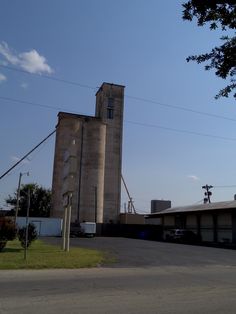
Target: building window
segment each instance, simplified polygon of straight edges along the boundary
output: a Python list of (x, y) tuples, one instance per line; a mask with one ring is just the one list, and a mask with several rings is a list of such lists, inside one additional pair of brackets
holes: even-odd
[(113, 119), (114, 117), (114, 99), (112, 98), (108, 98), (107, 114), (107, 119)]
[(107, 119), (113, 119), (114, 117), (114, 113), (113, 109), (109, 109), (108, 107), (107, 112)]

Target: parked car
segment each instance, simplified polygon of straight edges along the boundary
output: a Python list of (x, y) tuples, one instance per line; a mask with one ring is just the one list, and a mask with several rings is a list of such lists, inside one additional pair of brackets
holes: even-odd
[(172, 229), (167, 231), (165, 236), (165, 240), (170, 241), (184, 243), (196, 243), (201, 241), (201, 239), (197, 234), (190, 230), (184, 229)]

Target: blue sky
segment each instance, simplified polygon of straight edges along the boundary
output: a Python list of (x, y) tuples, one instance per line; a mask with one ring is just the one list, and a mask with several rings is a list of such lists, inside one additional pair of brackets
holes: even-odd
[[(219, 43), (220, 32), (209, 31), (207, 27), (200, 28), (193, 22), (184, 22), (181, 18), (181, 1), (133, 0), (128, 1), (94, 0), (62, 0), (38, 1), (32, 0), (14, 1), (2, 0), (0, 6), (0, 63), (19, 71), (10, 70), (5, 67), (0, 67), (0, 143), (1, 147), (0, 166), (1, 174), (51, 132), (56, 126), (58, 109), (29, 105), (4, 99), (9, 98), (59, 108), (65, 111), (94, 115), (96, 88), (104, 82), (126, 85), (123, 152), (123, 173), (138, 212), (149, 212), (151, 199), (170, 199), (173, 206), (193, 204), (203, 199), (202, 185), (209, 184), (216, 186), (236, 185), (236, 169), (234, 164), (236, 151), (236, 119), (235, 102), (234, 98), (215, 100), (214, 95), (228, 83), (215, 77), (214, 73), (204, 71), (203, 66), (185, 62), (188, 55), (206, 52)], [(30, 156), (28, 161), (14, 169), (11, 173), (0, 181), (0, 207), (4, 205), (4, 199), (16, 189), (20, 172), (30, 171), (30, 177), (22, 176), (23, 183), (36, 182), (46, 187), (51, 187), (54, 146), (55, 137), (52, 137), (48, 142)], [(214, 188), (212, 201), (231, 200), (236, 192), (236, 187), (230, 188)], [(233, 119), (233, 121), (181, 110), (172, 106), (181, 107)], [(44, 75), (78, 83), (89, 88), (46, 79)], [(122, 204), (127, 201), (126, 193), (122, 193)], [(199, 136), (192, 133), (201, 133), (217, 137)], [(190, 133), (178, 132), (183, 129)], [(232, 140), (218, 138), (232, 138)], [(144, 99), (138, 100), (131, 97)]]

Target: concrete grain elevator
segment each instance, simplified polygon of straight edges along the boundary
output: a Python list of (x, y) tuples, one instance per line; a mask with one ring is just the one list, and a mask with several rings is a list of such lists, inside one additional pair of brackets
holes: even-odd
[(59, 112), (58, 117), (58, 123), (56, 129), (56, 137), (53, 174), (52, 193), (53, 210), (51, 216), (56, 217), (63, 217), (63, 201), (69, 194), (72, 195), (71, 214), (71, 222), (80, 222), (87, 221), (101, 223), (118, 222), (120, 210), (121, 182), (122, 148), (123, 118), (124, 96), (124, 86), (107, 83), (103, 83), (96, 94), (96, 107), (95, 116), (87, 116), (74, 114), (63, 112)]

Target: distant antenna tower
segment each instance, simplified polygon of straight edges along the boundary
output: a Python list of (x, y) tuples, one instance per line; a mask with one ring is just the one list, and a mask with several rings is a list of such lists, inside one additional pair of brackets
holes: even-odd
[(201, 186), (203, 187), (201, 188), (206, 190), (204, 193), (205, 197), (204, 198), (204, 204), (209, 203), (211, 203), (210, 197), (212, 196), (212, 192), (209, 190), (214, 187), (212, 185), (208, 185), (206, 184), (205, 186)]

